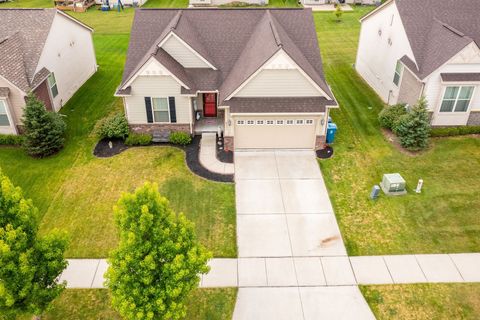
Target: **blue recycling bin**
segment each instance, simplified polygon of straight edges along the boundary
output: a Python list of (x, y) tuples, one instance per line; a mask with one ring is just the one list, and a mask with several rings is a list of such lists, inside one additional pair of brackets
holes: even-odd
[(334, 123), (328, 123), (327, 126), (327, 135), (326, 140), (327, 144), (332, 144), (334, 141), (335, 136), (337, 129), (337, 125)]

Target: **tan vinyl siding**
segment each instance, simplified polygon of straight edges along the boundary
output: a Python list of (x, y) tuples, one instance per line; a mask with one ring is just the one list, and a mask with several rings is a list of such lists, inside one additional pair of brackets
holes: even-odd
[(191, 123), (190, 114), (190, 98), (180, 96), (180, 86), (176, 80), (169, 76), (139, 76), (131, 85), (132, 89), (131, 96), (125, 98), (127, 117), (130, 124), (143, 124), (147, 123), (144, 97), (175, 97), (176, 109), (177, 123)]
[(8, 99), (10, 110), (10, 114), (15, 124), (18, 125), (21, 123), (21, 118), (23, 114), (23, 109), (25, 106), (25, 97), (23, 93), (16, 87), (1, 77), (0, 78), (0, 87), (6, 87), (10, 90)]
[(398, 99), (398, 103), (406, 103), (412, 106), (416, 104), (420, 96), (422, 89), (422, 83), (418, 81), (415, 77), (407, 68), (403, 68), (402, 82), (401, 82)]
[(281, 70), (273, 70), (267, 69), (261, 71), (242, 88), (235, 96), (242, 97), (252, 97), (275, 96), (285, 97), (302, 96), (319, 96), (320, 93), (300, 71), (295, 69)]
[(209, 66), (199, 57), (175, 37), (171, 35), (168, 40), (161, 47), (168, 53), (177, 61), (183, 66), (187, 68), (209, 68)]

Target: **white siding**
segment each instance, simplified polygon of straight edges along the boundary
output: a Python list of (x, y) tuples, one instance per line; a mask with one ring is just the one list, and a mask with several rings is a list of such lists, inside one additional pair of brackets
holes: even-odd
[(199, 57), (174, 36), (170, 36), (162, 45), (162, 48), (168, 53), (177, 61), (183, 66), (187, 68), (209, 68), (208, 64)]
[[(395, 67), (398, 60), (405, 55), (414, 60), (413, 54), (395, 3), (393, 2), (379, 11), (367, 18), (362, 23), (356, 62), (356, 70), (386, 103), (389, 98), (389, 92), (392, 91), (390, 99), (390, 104), (395, 104), (398, 97), (398, 88), (393, 82)], [(391, 46), (389, 43), (390, 38)]]
[(190, 98), (180, 96), (181, 87), (176, 80), (169, 76), (138, 76), (131, 85), (131, 96), (125, 98), (126, 112), (129, 123), (134, 124), (146, 124), (147, 122), (144, 97), (175, 97), (177, 123), (191, 123), (190, 112)]
[(269, 69), (261, 71), (252, 79), (238, 92), (234, 95), (240, 97), (264, 97), (273, 96), (282, 97), (305, 96), (320, 96), (321, 94), (309, 81), (306, 77), (301, 74), (299, 70), (292, 69), (286, 70), (267, 70)]
[(96, 71), (97, 67), (91, 32), (77, 23), (66, 17), (61, 14), (57, 13), (47, 39), (37, 67), (37, 72), (44, 67), (55, 73), (59, 94), (53, 100), (54, 108), (58, 111), (71, 97)]

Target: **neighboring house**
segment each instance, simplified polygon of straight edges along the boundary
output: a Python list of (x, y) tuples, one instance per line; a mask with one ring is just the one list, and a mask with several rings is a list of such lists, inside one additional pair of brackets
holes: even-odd
[(123, 97), (126, 116), (133, 131), (167, 134), (179, 130), (194, 134), (210, 131), (217, 132), (218, 126), (224, 132), (226, 148), (230, 150), (245, 148), (291, 148), (312, 149), (320, 147), (325, 143), (325, 134), (329, 109), (338, 106), (324, 78), (319, 48), (311, 9), (196, 9), (176, 10), (160, 9), (136, 9), (123, 79), (116, 95)]
[(331, 4), (341, 3), (344, 4), (344, 3), (349, 4), (358, 4), (369, 5), (373, 5), (380, 2), (380, 0), (300, 0), (299, 3), (310, 6), (318, 5)]
[(242, 2), (254, 5), (268, 5), (269, 1), (270, 0), (189, 0), (189, 5), (194, 7), (197, 6), (201, 7), (202, 6), (216, 6), (228, 4), (234, 2)]
[(45, 103), (47, 110), (58, 111), (80, 87), (87, 80), (96, 72), (97, 67), (92, 38), (92, 29), (66, 14), (55, 9), (0, 9), (0, 134), (16, 134), (21, 132), (21, 120), (27, 94), (32, 92)]
[(361, 19), (362, 26), (356, 64), (356, 69), (387, 104), (406, 103), (413, 106), (421, 96), (425, 96), (429, 104), (432, 125), (437, 126), (470, 125), (480, 125), (480, 19), (480, 0), (390, 0)]

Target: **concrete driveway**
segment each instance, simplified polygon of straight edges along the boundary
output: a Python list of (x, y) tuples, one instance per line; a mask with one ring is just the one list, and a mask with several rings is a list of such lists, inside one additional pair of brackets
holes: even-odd
[[(237, 224), (239, 291), (233, 319), (375, 319), (357, 286), (345, 286), (354, 283), (354, 279), (343, 281), (346, 277), (354, 277), (349, 264), (342, 267), (348, 260), (347, 255), (320, 169), (313, 151), (252, 151), (235, 153), (235, 169)], [(325, 287), (326, 281), (332, 273), (342, 286)]]

